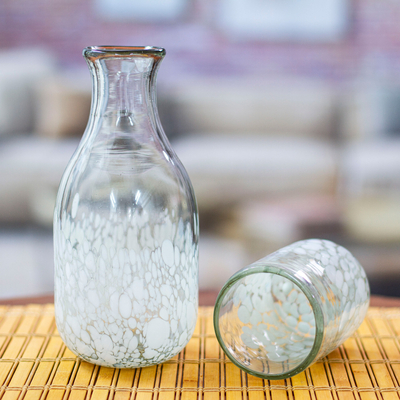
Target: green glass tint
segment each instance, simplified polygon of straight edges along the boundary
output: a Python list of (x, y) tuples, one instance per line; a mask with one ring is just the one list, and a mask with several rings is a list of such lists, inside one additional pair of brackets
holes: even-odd
[(276, 252), (248, 266), (231, 277), (219, 294), (214, 313), (214, 324), (217, 337), (224, 351), (233, 362), (248, 373), (267, 379), (283, 379), (294, 375), (304, 370), (315, 361), (329, 353), (342, 343), (358, 328), (365, 316), (369, 303), (369, 286), (364, 270), (355, 258), (346, 249), (329, 241), (314, 239), (295, 243)]

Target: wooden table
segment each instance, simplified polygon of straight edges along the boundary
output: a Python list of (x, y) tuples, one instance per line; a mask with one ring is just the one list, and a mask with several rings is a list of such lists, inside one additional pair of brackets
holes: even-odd
[[(10, 299), (0, 300), (0, 305), (17, 305), (36, 304), (40, 304), (53, 303), (54, 299), (53, 295), (46, 295), (42, 296), (34, 297), (16, 298)], [(370, 306), (375, 307), (400, 307), (400, 298), (397, 298), (373, 295), (371, 298)], [(199, 298), (199, 306), (214, 306), (218, 291), (200, 291)]]

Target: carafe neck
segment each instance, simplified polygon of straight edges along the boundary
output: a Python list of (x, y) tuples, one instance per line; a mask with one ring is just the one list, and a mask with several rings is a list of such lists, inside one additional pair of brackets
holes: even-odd
[(89, 124), (96, 131), (105, 131), (115, 134), (125, 134), (134, 133), (138, 135), (148, 135), (157, 131), (157, 113), (155, 99), (155, 80), (158, 67), (165, 54), (164, 49), (149, 47), (112, 47), (108, 46), (100, 47), (96, 46), (85, 49), (83, 53), (92, 74), (93, 90), (91, 112)]

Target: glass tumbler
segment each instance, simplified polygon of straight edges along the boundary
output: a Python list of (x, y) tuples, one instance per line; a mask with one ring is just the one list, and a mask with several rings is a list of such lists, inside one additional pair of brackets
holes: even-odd
[(365, 272), (359, 263), (348, 250), (330, 241), (317, 239), (311, 239), (294, 243), (246, 267), (232, 276), (223, 287), (218, 296), (214, 312), (214, 325), (217, 338), (224, 351), (233, 363), (248, 373), (264, 379), (283, 379), (295, 375), (332, 351), (345, 341), (359, 326), (365, 317), (369, 304), (370, 293), (369, 286)]

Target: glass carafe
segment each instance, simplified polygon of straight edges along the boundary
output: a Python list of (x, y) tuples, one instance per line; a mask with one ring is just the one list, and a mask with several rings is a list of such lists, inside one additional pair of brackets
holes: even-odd
[(84, 360), (105, 366), (120, 367), (140, 367), (160, 363), (172, 357), (182, 350), (192, 335), (197, 318), (198, 298), (198, 217), (196, 201), (188, 175), (168, 142), (159, 121), (156, 105), (155, 84), (157, 69), (165, 54), (165, 49), (150, 47), (126, 47), (97, 46), (86, 48), (83, 53), (91, 71), (93, 87), (91, 111), (87, 128), (77, 149), (67, 167), (60, 184), (54, 216), (55, 283), (55, 311), (58, 330), (69, 349)]

